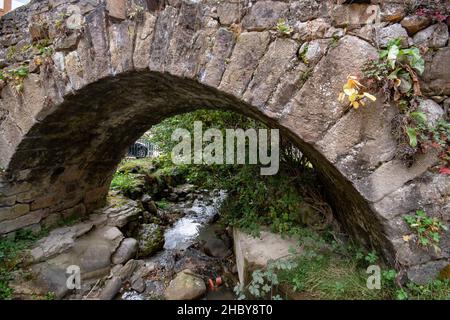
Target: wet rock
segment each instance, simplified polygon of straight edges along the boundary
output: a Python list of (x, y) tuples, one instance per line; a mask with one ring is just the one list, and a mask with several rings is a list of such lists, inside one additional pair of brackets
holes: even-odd
[(144, 292), (146, 288), (146, 284), (144, 280), (145, 279), (139, 278), (132, 281), (131, 286), (132, 289), (140, 293)]
[(172, 202), (174, 202), (178, 201), (178, 195), (175, 193), (170, 193), (168, 197), (168, 200)]
[(189, 248), (181, 254), (176, 257), (177, 259), (173, 266), (173, 270), (178, 273), (183, 270), (188, 269), (198, 274), (208, 277), (213, 273), (220, 273), (222, 267), (219, 259), (209, 256), (199, 250), (193, 248)]
[(134, 259), (130, 260), (122, 267), (117, 272), (113, 272), (112, 270), (113, 275), (117, 276), (118, 277), (123, 281), (125, 281), (130, 278), (133, 273), (137, 267), (139, 265), (138, 264), (137, 260), (132, 260)]
[(438, 121), (443, 118), (444, 114), (444, 112), (441, 106), (432, 100), (430, 99), (426, 99), (428, 100), (422, 100), (419, 104), (419, 105), (418, 109), (424, 113), (426, 115), (427, 119), (427, 124), (432, 127), (435, 126)]
[(439, 23), (431, 26), (421, 31), (414, 35), (413, 39), (415, 46), (425, 46), (431, 48), (438, 48), (445, 47), (448, 41), (449, 37), (448, 26), (444, 23)]
[(210, 256), (218, 258), (224, 258), (230, 255), (231, 253), (228, 246), (227, 245), (222, 239), (216, 238), (208, 239), (203, 247), (204, 252)]
[(138, 257), (144, 257), (149, 256), (162, 249), (164, 245), (164, 236), (163, 231), (161, 227), (155, 224), (143, 224), (138, 232), (138, 240), (139, 246)]
[(157, 213), (157, 208), (155, 203), (150, 195), (145, 194), (141, 199), (141, 204), (142, 202), (143, 207), (146, 211), (152, 215), (156, 215)]
[(163, 281), (155, 280), (149, 280), (151, 281), (146, 281), (146, 287), (145, 294), (152, 299), (162, 299), (164, 298), (165, 286)]
[(167, 300), (192, 300), (197, 299), (203, 296), (206, 291), (206, 287), (204, 282), (201, 277), (193, 273), (187, 269), (177, 275), (170, 283), (166, 290), (164, 295)]
[(138, 247), (138, 243), (136, 239), (132, 238), (125, 238), (121, 243), (119, 247), (113, 255), (112, 258), (112, 263), (115, 264), (122, 264), (126, 262), (130, 259), (136, 254)]
[(425, 16), (411, 15), (410, 15), (406, 17), (401, 21), (402, 28), (403, 26), (407, 31), (410, 36), (414, 35), (415, 34), (419, 31), (429, 26), (432, 22), (430, 18)]
[(122, 285), (122, 280), (118, 277), (113, 277), (107, 281), (98, 298), (101, 300), (111, 300), (116, 296), (120, 289)]
[(182, 184), (184, 185), (180, 185), (173, 189), (173, 192), (177, 194), (177, 195), (181, 197), (185, 197), (189, 194), (194, 191), (195, 187), (195, 185), (191, 184)]
[(135, 271), (131, 277), (129, 281), (132, 289), (140, 293), (144, 292), (146, 288), (145, 278), (150, 272), (154, 270), (154, 265), (145, 263), (143, 261), (139, 260), (137, 264), (137, 267)]

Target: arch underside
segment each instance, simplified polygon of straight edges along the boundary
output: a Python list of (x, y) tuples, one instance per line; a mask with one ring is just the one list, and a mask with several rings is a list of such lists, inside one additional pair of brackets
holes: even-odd
[[(338, 41), (324, 33), (317, 39), (324, 47), (322, 54), (307, 65), (298, 56), (301, 41), (275, 35), (270, 29), (280, 16), (293, 20), (292, 10), (282, 11), (292, 3), (268, 2), (278, 14), (267, 20), (252, 20), (252, 10), (243, 10), (242, 17), (227, 20), (218, 2), (212, 1), (196, 3), (181, 1), (156, 9), (147, 7), (147, 1), (135, 1), (144, 7), (143, 17), (133, 20), (121, 15), (121, 8), (111, 7), (108, 1), (98, 1), (98, 5), (69, 1), (51, 7), (47, 1), (36, 1), (2, 20), (2, 39), (12, 39), (7, 44), (30, 41), (33, 11), (51, 20), (71, 4), (77, 6), (83, 22), (82, 29), (53, 40), (54, 52), (49, 63), (32, 72), (24, 81), (23, 93), (18, 94), (11, 83), (2, 89), (0, 103), (0, 164), (6, 168), (6, 174), (0, 177), (0, 234), (42, 222), (53, 214), (61, 215), (68, 211), (83, 214), (101, 205), (106, 196), (113, 173), (128, 147), (149, 128), (167, 117), (201, 108), (229, 110), (260, 120), (292, 139), (318, 170), (337, 217), (348, 232), (360, 241), (381, 251), (389, 262), (399, 267), (412, 268), (428, 263), (442, 264), (449, 256), (450, 242), (446, 234), (442, 253), (424, 252), (403, 241), (402, 236), (408, 231), (402, 215), (413, 212), (420, 206), (435, 214), (448, 214), (449, 179), (428, 171), (436, 162), (435, 154), (422, 155), (410, 169), (394, 158), (395, 144), (390, 133), (390, 121), (395, 114), (394, 109), (380, 102), (360, 110), (349, 110), (336, 99), (348, 74), (356, 74), (367, 57), (377, 53), (371, 42), (347, 34)], [(77, 38), (73, 44), (60, 49), (62, 41), (72, 37)], [(230, 25), (243, 19), (240, 31)], [(20, 27), (16, 34), (10, 29), (11, 24)], [(24, 210), (22, 216), (17, 213), (18, 207)], [(124, 8), (132, 2), (124, 1)]]

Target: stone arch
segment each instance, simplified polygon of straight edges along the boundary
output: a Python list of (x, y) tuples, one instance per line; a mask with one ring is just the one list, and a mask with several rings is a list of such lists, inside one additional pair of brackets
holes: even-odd
[[(338, 39), (325, 32), (332, 27), (329, 16), (311, 12), (308, 21), (295, 26), (297, 36), (315, 46), (307, 64), (299, 57), (300, 45), (298, 39), (280, 36), (272, 29), (279, 18), (294, 19), (297, 2), (259, 1), (251, 7), (246, 3), (207, 1), (170, 1), (166, 3), (132, 0), (60, 1), (56, 4), (49, 0), (35, 2), (1, 19), (3, 51), (48, 37), (54, 52), (39, 64), (30, 56), (30, 73), (25, 79), (20, 93), (12, 82), (2, 89), (0, 103), (0, 165), (7, 170), (1, 177), (0, 235), (41, 223), (49, 218), (69, 212), (83, 214), (101, 205), (107, 192), (112, 174), (123, 155), (116, 150), (124, 150), (147, 129), (167, 116), (200, 108), (221, 108), (238, 112), (280, 128), (294, 140), (320, 171), (338, 217), (349, 232), (361, 241), (380, 250), (390, 263), (417, 272), (426, 264), (434, 268), (447, 263), (449, 252), (447, 247), (439, 254), (422, 251), (401, 239), (408, 230), (401, 216), (422, 206), (437, 214), (448, 207), (448, 179), (428, 171), (436, 162), (435, 154), (422, 155), (410, 169), (394, 158), (395, 144), (390, 134), (390, 121), (395, 114), (394, 109), (379, 102), (361, 110), (349, 110), (336, 99), (348, 74), (356, 74), (368, 56), (377, 54), (371, 42), (351, 34)], [(41, 22), (58, 20), (67, 26), (62, 33), (53, 25)], [(320, 6), (333, 6), (332, 2), (324, 1)], [(27, 60), (18, 54), (16, 63)]]

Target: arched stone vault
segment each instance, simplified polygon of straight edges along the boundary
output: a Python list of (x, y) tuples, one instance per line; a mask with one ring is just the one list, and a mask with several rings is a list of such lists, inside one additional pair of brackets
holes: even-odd
[[(380, 250), (392, 265), (408, 269), (411, 276), (435, 270), (448, 263), (450, 241), (445, 234), (441, 253), (422, 250), (402, 238), (408, 231), (402, 216), (423, 207), (431, 214), (448, 216), (449, 178), (430, 172), (437, 159), (434, 153), (422, 155), (410, 169), (394, 158), (395, 143), (390, 133), (390, 123), (396, 109), (379, 102), (358, 110), (347, 111), (336, 99), (349, 74), (357, 74), (367, 58), (377, 54), (373, 41), (360, 36), (340, 34), (340, 40), (332, 30), (340, 31), (335, 12), (349, 7), (328, 1), (257, 1), (251, 7), (247, 1), (157, 1), (93, 0), (87, 1), (47, 0), (36, 1), (0, 19), (0, 62), (12, 65), (29, 61), (30, 74), (24, 79), (23, 90), (19, 93), (13, 83), (7, 83), (1, 91), (0, 108), (0, 165), (7, 170), (0, 178), (0, 234), (9, 233), (21, 228), (44, 224), (49, 217), (71, 213), (83, 214), (101, 205), (107, 192), (112, 175), (126, 148), (152, 125), (171, 115), (201, 108), (217, 108), (235, 111), (260, 120), (280, 129), (293, 139), (319, 170), (338, 218), (350, 233), (364, 243)], [(44, 38), (50, 39), (51, 55), (38, 65), (35, 60), (36, 51), (25, 50), (27, 45)], [(282, 37), (273, 30), (280, 17), (295, 27), (292, 37)], [(307, 41), (316, 48), (306, 64), (299, 56), (300, 44)], [(7, 57), (12, 47), (15, 53), (14, 57)]]

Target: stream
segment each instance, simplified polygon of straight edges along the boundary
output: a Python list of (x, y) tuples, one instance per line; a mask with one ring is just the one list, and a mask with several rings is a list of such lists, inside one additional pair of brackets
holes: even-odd
[[(124, 300), (141, 300), (158, 299), (163, 296), (165, 287), (176, 274), (184, 269), (189, 269), (194, 271), (202, 277), (207, 287), (207, 292), (203, 298), (207, 300), (225, 300), (235, 299), (233, 288), (236, 282), (236, 275), (232, 271), (234, 267), (234, 259), (231, 234), (215, 221), (218, 220), (220, 207), (227, 195), (224, 190), (193, 190), (184, 197), (180, 197), (175, 201), (171, 201), (168, 208), (159, 209), (159, 213), (167, 220), (172, 221), (166, 228), (164, 234), (165, 243), (163, 249), (156, 254), (143, 260), (147, 269), (152, 271), (145, 281), (145, 292), (139, 292), (130, 288), (125, 288), (120, 298)], [(217, 279), (218, 276), (223, 281), (221, 285), (213, 288), (209, 284), (209, 279)]]

